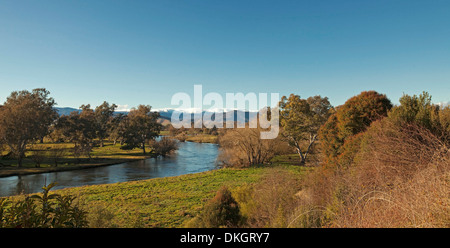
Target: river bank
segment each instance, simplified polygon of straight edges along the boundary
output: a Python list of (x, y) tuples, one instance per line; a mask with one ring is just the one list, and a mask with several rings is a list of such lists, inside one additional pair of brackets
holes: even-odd
[[(17, 167), (17, 161), (13, 159), (8, 159), (4, 158), (0, 160), (0, 178), (14, 176), (22, 175), (39, 174), (51, 172), (56, 172), (85, 169), (113, 165), (128, 162), (137, 161), (147, 159), (152, 157), (151, 153), (142, 154), (142, 149), (122, 150), (119, 144), (114, 145), (113, 142), (105, 142), (104, 147), (94, 147), (91, 153), (91, 158), (85, 157), (79, 157), (75, 158), (71, 152), (73, 144), (69, 143), (48, 143), (40, 144), (26, 154), (22, 167)], [(67, 150), (57, 158), (57, 164), (55, 167), (55, 158), (51, 157), (54, 150)], [(37, 153), (41, 156), (38, 167), (36, 164), (36, 160), (34, 157)]]
[(8, 177), (13, 176), (21, 176), (26, 175), (39, 174), (53, 172), (60, 172), (65, 171), (80, 170), (98, 167), (114, 165), (122, 163), (137, 161), (147, 159), (152, 157), (150, 155), (145, 157), (138, 158), (132, 159), (92, 159), (91, 161), (74, 165), (62, 165), (58, 167), (41, 167), (37, 168), (27, 167), (23, 167), (19, 168), (15, 167), (0, 167), (0, 178)]
[(50, 182), (57, 182), (57, 188), (60, 189), (68, 187), (74, 187), (132, 181), (149, 179), (154, 178), (175, 176), (200, 172), (211, 170), (217, 168), (216, 162), (218, 153), (218, 147), (214, 144), (203, 144), (191, 142), (180, 142), (178, 151), (170, 156), (153, 158), (149, 156), (134, 156), (121, 154), (114, 155), (121, 158), (107, 158), (95, 158), (80, 165), (69, 165), (53, 168), (26, 168), (22, 170), (15, 170), (11, 173), (18, 173), (28, 171), (28, 175), (12, 176), (0, 178), (0, 196), (9, 196), (19, 194), (26, 194), (40, 192), (42, 187)]
[[(220, 187), (227, 185), (233, 192), (242, 186), (250, 185), (258, 182), (267, 175), (280, 173), (282, 171), (300, 176), (304, 175), (312, 168), (278, 164), (259, 166), (247, 168), (225, 168), (175, 176), (108, 184), (90, 185), (51, 190), (53, 193), (74, 195), (82, 207), (88, 211), (89, 215), (90, 227), (140, 228), (144, 227), (177, 228), (184, 227), (185, 223), (200, 213), (206, 202), (212, 198)], [(12, 201), (24, 196), (11, 196)], [(97, 219), (103, 219), (101, 223), (96, 223)], [(106, 220), (105, 216), (112, 216)]]
[[(54, 163), (51, 158), (42, 159), (41, 164), (36, 168), (36, 163), (33, 159), (33, 152), (28, 152), (28, 156), (24, 160), (23, 166), (19, 168), (15, 165), (16, 161), (12, 159), (4, 159), (0, 160), (0, 178), (13, 176), (37, 174), (66, 171), (87, 169), (92, 168), (142, 160), (152, 158), (151, 153), (143, 154), (142, 149), (124, 150), (120, 149), (121, 145), (117, 144), (115, 145), (111, 142), (106, 141), (104, 147), (94, 147), (91, 160), (86, 157), (82, 158), (74, 158), (70, 152), (66, 153), (59, 158), (58, 165), (54, 167)], [(195, 135), (193, 136), (184, 136), (187, 138), (183, 139), (173, 137), (181, 142), (209, 143), (217, 145), (217, 136), (211, 135)], [(39, 144), (39, 149), (44, 150), (48, 153), (55, 149), (65, 149), (69, 150), (73, 144), (67, 143), (58, 144), (50, 143), (43, 144)]]

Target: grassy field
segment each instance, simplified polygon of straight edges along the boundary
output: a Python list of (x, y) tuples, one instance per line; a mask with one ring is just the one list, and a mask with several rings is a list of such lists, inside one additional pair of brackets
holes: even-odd
[[(240, 169), (224, 168), (206, 172), (172, 177), (120, 183), (69, 188), (56, 191), (62, 194), (70, 194), (76, 196), (82, 207), (88, 211), (91, 227), (182, 227), (184, 223), (197, 215), (201, 210), (206, 202), (212, 198), (221, 186), (226, 185), (232, 190), (242, 185), (255, 183), (268, 173), (274, 173), (273, 168), (281, 169), (297, 175), (302, 175), (311, 168), (295, 166), (295, 155), (276, 156), (271, 165), (259, 166)], [(17, 168), (15, 160), (1, 159), (0, 176), (5, 176), (87, 168), (88, 167), (119, 163), (127, 161), (147, 158), (149, 154), (144, 155), (141, 149), (121, 150), (119, 144), (115, 145), (111, 142), (105, 142), (104, 147), (95, 147), (91, 153), (92, 159), (82, 158), (74, 158), (70, 151), (74, 144), (59, 144), (45, 143), (33, 148), (28, 152), (22, 168)], [(54, 167), (51, 159), (46, 157), (41, 163), (39, 168), (35, 168), (35, 162), (31, 158), (35, 149), (43, 151), (50, 151), (54, 149), (67, 149), (66, 153), (59, 159), (58, 166)], [(208, 135), (189, 137), (194, 138), (193, 142), (208, 142), (200, 139), (213, 140), (216, 136)], [(15, 196), (15, 198), (24, 196)]]
[[(78, 196), (82, 204), (91, 214), (91, 221), (100, 216), (110, 215), (111, 219), (107, 225), (111, 227), (182, 227), (185, 222), (198, 214), (206, 202), (212, 198), (221, 186), (226, 185), (232, 190), (241, 185), (254, 183), (267, 173), (271, 173), (273, 166), (264, 166), (240, 169), (225, 168), (201, 173), (184, 175), (175, 177), (161, 178), (129, 182), (62, 189), (59, 193)], [(301, 176), (310, 169), (304, 167), (279, 165), (277, 169), (286, 170)]]
[[(221, 186), (228, 186), (232, 191), (241, 185), (255, 183), (267, 174), (282, 170), (301, 176), (312, 168), (296, 166), (278, 162), (269, 165), (238, 169), (232, 168), (224, 168), (211, 171), (180, 176), (119, 183), (69, 188), (51, 191), (55, 193), (75, 195), (79, 203), (88, 212), (91, 227), (122, 227), (126, 228), (133, 227), (183, 227), (184, 223), (197, 215), (202, 209), (205, 203), (210, 200)], [(289, 160), (283, 156), (277, 158), (277, 161)], [(15, 196), (14, 199), (22, 196)]]

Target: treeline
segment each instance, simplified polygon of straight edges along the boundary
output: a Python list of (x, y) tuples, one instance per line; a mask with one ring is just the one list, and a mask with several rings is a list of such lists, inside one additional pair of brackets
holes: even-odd
[[(146, 155), (146, 144), (150, 143), (155, 147), (162, 144), (152, 141), (158, 136), (163, 126), (157, 121), (159, 113), (151, 111), (151, 106), (141, 105), (131, 110), (127, 115), (121, 114), (113, 114), (118, 105), (105, 102), (94, 109), (88, 104), (80, 107), (81, 111), (75, 111), (67, 115), (59, 116), (54, 107), (57, 104), (46, 89), (41, 88), (30, 91), (25, 90), (12, 92), (0, 109), (0, 149), (8, 151), (7, 156), (11, 156), (17, 159), (20, 168), (26, 152), (32, 144), (40, 142), (47, 138), (56, 143), (61, 142), (69, 142), (74, 144), (72, 151), (74, 157), (84, 156), (91, 158), (91, 152), (94, 146), (103, 146), (106, 139), (121, 143), (123, 149), (141, 148)], [(176, 148), (175, 143), (164, 142), (165, 145), (170, 145), (170, 151)], [(167, 150), (160, 147), (161, 152)]]

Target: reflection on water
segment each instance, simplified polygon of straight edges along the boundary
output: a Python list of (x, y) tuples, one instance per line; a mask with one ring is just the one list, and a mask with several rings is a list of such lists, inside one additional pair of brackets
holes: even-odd
[(175, 154), (169, 157), (161, 158), (156, 158), (88, 169), (40, 174), (8, 177), (4, 178), (0, 178), (0, 197), (14, 195), (22, 193), (32, 193), (41, 192), (42, 185), (57, 181), (58, 185), (54, 189), (87, 185), (104, 184), (138, 180), (162, 177), (167, 177), (200, 172), (210, 170), (216, 168), (216, 161), (218, 153), (218, 147), (214, 144), (186, 142), (179, 144), (179, 148)]

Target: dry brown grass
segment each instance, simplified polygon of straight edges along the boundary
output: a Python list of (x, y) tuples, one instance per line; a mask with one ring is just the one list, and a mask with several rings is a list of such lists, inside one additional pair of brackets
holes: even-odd
[(346, 204), (340, 209), (341, 213), (334, 223), (337, 226), (366, 227), (450, 227), (450, 152), (445, 143), (426, 129), (414, 125), (396, 126), (386, 120), (374, 124), (362, 143), (361, 150), (358, 154), (353, 168), (343, 177), (348, 193), (344, 200)]
[(450, 227), (450, 150), (446, 145), (446, 141), (435, 136), (428, 130), (415, 125), (405, 125), (401, 127), (392, 124), (387, 118), (372, 124), (371, 128), (364, 134), (360, 148), (350, 167), (329, 168), (325, 166), (317, 170), (305, 184), (305, 189), (301, 195), (302, 200), (300, 207), (321, 212), (317, 218), (321, 219), (322, 226), (343, 227)]

